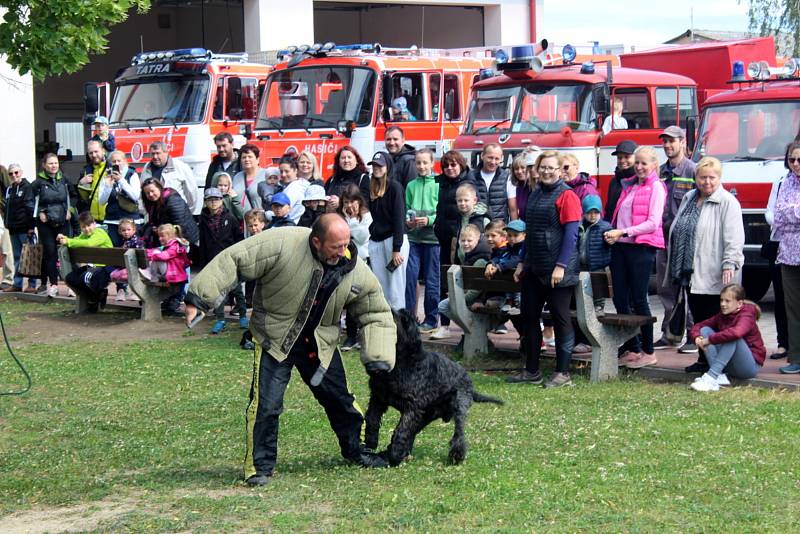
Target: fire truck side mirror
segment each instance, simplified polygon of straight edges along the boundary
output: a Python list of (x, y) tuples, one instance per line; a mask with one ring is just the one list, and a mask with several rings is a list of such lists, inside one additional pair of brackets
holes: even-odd
[(600, 83), (593, 86), (592, 91), (592, 101), (595, 112), (598, 115), (608, 115), (610, 111), (610, 105), (609, 88), (607, 84), (604, 83)]
[(697, 118), (695, 116), (687, 117), (686, 132), (686, 148), (690, 155), (694, 152), (696, 139)]
[(250, 140), (253, 136), (252, 126), (249, 122), (245, 124), (240, 124), (239, 129), (239, 134), (246, 138), (244, 139)]
[(337, 132), (343, 135), (349, 139), (352, 135), (353, 132), (356, 128), (356, 123), (352, 120), (339, 120), (337, 123)]
[(83, 97), (84, 105), (84, 113), (83, 122), (87, 125), (91, 125), (98, 114), (100, 95), (99, 88), (96, 82), (88, 82), (84, 84), (84, 93)]

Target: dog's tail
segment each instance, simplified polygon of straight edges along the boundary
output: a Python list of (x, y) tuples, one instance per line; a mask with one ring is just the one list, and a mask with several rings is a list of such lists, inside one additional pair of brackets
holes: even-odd
[(472, 396), (474, 402), (481, 403), (492, 403), (500, 405), (504, 405), (504, 401), (500, 399), (484, 395), (474, 390)]

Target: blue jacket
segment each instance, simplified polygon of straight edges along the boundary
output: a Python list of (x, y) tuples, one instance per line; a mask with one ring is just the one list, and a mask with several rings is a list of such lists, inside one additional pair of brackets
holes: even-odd
[(591, 225), (584, 219), (579, 227), (578, 252), (581, 270), (595, 271), (602, 270), (609, 266), (611, 259), (611, 249), (604, 239), (604, 233), (612, 229), (612, 226), (606, 221), (602, 219)]
[(499, 268), (500, 272), (506, 272), (515, 270), (517, 266), (522, 260), (524, 256), (524, 241), (516, 244), (508, 244), (505, 246), (498, 249), (493, 249), (491, 263)]

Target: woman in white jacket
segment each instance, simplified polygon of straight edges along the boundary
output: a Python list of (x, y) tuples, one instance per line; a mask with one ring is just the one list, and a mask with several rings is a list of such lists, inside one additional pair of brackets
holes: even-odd
[[(741, 207), (737, 199), (721, 186), (722, 166), (717, 158), (705, 157), (697, 164), (695, 178), (696, 188), (684, 196), (669, 234), (668, 280), (663, 283), (676, 283), (688, 288), (688, 304), (696, 324), (715, 315), (719, 308), (719, 295), (723, 287), (731, 283), (740, 283), (743, 263), (744, 231)], [(686, 372), (707, 372), (708, 366), (702, 353), (697, 362), (686, 368)]]

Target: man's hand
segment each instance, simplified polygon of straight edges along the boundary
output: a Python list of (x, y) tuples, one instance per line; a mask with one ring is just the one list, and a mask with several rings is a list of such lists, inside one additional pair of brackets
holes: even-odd
[(733, 279), (734, 275), (734, 270), (730, 269), (723, 269), (722, 274), (722, 285), (726, 285), (730, 284)]
[(93, 175), (89, 174), (85, 174), (80, 180), (79, 183), (82, 184), (91, 184), (93, 180)]
[(554, 269), (551, 276), (551, 287), (556, 287), (563, 279), (565, 270), (563, 266), (557, 265)]
[(194, 318), (197, 316), (198, 310), (194, 305), (189, 304), (185, 304), (185, 319), (187, 327), (191, 327), (190, 326)]

